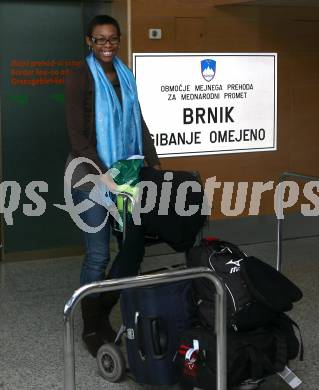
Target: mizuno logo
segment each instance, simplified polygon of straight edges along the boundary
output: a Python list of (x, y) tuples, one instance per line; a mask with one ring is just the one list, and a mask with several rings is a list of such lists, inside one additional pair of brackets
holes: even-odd
[(230, 265), (234, 265), (238, 267), (240, 267), (240, 262), (244, 259), (240, 259), (236, 261), (232, 260), (231, 260), (225, 264), (228, 265), (228, 264)]
[(234, 266), (236, 267), (232, 267), (229, 273), (232, 274), (230, 273), (235, 273), (240, 271), (240, 267)]

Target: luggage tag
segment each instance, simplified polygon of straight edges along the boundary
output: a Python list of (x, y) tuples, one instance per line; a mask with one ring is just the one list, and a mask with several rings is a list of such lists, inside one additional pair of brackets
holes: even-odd
[(198, 340), (193, 340), (193, 348), (189, 349), (186, 354), (185, 356), (185, 360), (191, 360), (192, 358), (193, 353), (198, 352), (199, 350), (199, 344)]
[(282, 372), (278, 372), (277, 374), (292, 388), (294, 389), (298, 387), (302, 382), (291, 369), (286, 366)]
[(193, 340), (193, 348), (188, 349), (185, 355), (184, 368), (184, 374), (188, 376), (196, 377), (197, 375), (197, 368), (198, 368), (196, 363), (197, 361), (199, 349), (199, 344), (198, 340)]

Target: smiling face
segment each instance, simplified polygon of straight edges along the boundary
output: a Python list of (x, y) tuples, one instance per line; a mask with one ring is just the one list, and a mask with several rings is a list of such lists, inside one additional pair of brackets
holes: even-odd
[(93, 28), (92, 33), (90, 37), (87, 36), (86, 39), (87, 44), (92, 47), (93, 52), (96, 58), (101, 62), (106, 64), (112, 62), (114, 57), (118, 52), (120, 40), (120, 36), (118, 30), (115, 25), (109, 24), (104, 24), (102, 25), (97, 25)]

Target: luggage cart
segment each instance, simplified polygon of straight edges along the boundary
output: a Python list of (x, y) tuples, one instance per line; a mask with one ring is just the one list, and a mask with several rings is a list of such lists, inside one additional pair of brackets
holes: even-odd
[[(64, 314), (63, 318), (64, 324), (64, 390), (76, 390), (75, 383), (75, 363), (74, 340), (74, 315), (75, 309), (79, 303), (84, 297), (94, 293), (98, 293), (132, 288), (156, 285), (197, 278), (208, 278), (214, 285), (216, 290), (215, 301), (216, 310), (215, 329), (217, 340), (216, 357), (217, 367), (216, 390), (227, 390), (227, 380), (226, 376), (227, 372), (226, 357), (226, 294), (224, 285), (214, 272), (207, 268), (203, 267), (165, 272), (158, 274), (148, 275), (126, 278), (114, 279), (88, 284), (76, 290), (66, 304), (64, 308)], [(110, 354), (110, 367), (116, 367), (120, 370), (125, 369), (122, 364), (121, 359), (118, 359), (115, 351), (115, 355)]]
[[(186, 296), (191, 287), (190, 281), (175, 282), (170, 286), (153, 286), (149, 288), (135, 289), (128, 293), (124, 291), (121, 297), (122, 324), (117, 332), (116, 338), (107, 342), (99, 348), (96, 358), (99, 373), (107, 382), (116, 383), (121, 381), (124, 375), (140, 384), (169, 385), (177, 381), (176, 369), (174, 369), (174, 356), (177, 346), (176, 341), (183, 322), (185, 328), (190, 325), (191, 305)], [(127, 236), (127, 223), (134, 205), (135, 199), (126, 192), (120, 192), (116, 194), (120, 200), (117, 205), (122, 219), (122, 228), (119, 223), (113, 223), (113, 234), (118, 236), (124, 242)], [(186, 268), (185, 260), (172, 258), (168, 263), (149, 267), (144, 260), (147, 270), (140, 264), (138, 275), (151, 274)], [(179, 297), (175, 303), (181, 310), (169, 309), (160, 299), (167, 294)], [(144, 246), (148, 247), (165, 243), (159, 236), (146, 234), (144, 238)], [(125, 338), (127, 357), (120, 345)], [(174, 317), (174, 321), (169, 324), (168, 319)], [(198, 174), (191, 173), (198, 181)], [(175, 253), (170, 251), (166, 254)], [(167, 307), (163, 312), (163, 307)]]
[[(282, 254), (283, 250), (282, 246), (283, 236), (283, 220), (277, 216), (277, 248), (276, 267), (277, 271), (282, 272)], [(279, 186), (286, 178), (294, 178), (306, 182), (311, 181), (309, 180), (315, 181), (319, 180), (319, 176), (314, 176), (302, 174), (294, 172), (284, 172), (279, 179)], [(279, 187), (279, 195), (276, 201), (276, 210), (283, 210), (282, 204), (283, 202), (282, 193), (282, 189), (283, 188)]]
[[(194, 269), (175, 271), (184, 265), (176, 264), (174, 265), (156, 270), (156, 274), (150, 274), (133, 278), (114, 279), (93, 283), (76, 290), (66, 305), (64, 311), (65, 337), (65, 390), (75, 390), (74, 353), (73, 326), (73, 312), (75, 307), (81, 299), (85, 296), (95, 292), (97, 287), (97, 292), (111, 291), (116, 290), (135, 287), (149, 286), (185, 280), (203, 276), (203, 272), (215, 285), (217, 293), (216, 298), (216, 309), (221, 315), (216, 317), (216, 334), (220, 336), (220, 342), (217, 348), (217, 368), (224, 379), (217, 378), (217, 382), (222, 386), (225, 381), (225, 387), (216, 387), (219, 390), (226, 390), (226, 356), (226, 349), (225, 306), (226, 304), (223, 284), (208, 268)], [(107, 381), (115, 383), (119, 381), (123, 376), (126, 371), (126, 363), (122, 352), (118, 345), (123, 334), (126, 334), (126, 329), (122, 326), (118, 333), (114, 343), (108, 343), (103, 345), (98, 352), (97, 361), (100, 373)], [(121, 233), (123, 242), (126, 237), (126, 230), (130, 204), (134, 207), (135, 200), (133, 196), (125, 192), (120, 192), (116, 194), (122, 197), (123, 206), (122, 221), (123, 225), (121, 230), (115, 229), (115, 233)], [(157, 244), (163, 242), (156, 237), (145, 237), (149, 245)], [(107, 288), (113, 286), (115, 282), (118, 282), (117, 288)], [(194, 178), (199, 176), (194, 173)], [(209, 276), (205, 273), (209, 270)], [(84, 288), (87, 287), (88, 291)]]

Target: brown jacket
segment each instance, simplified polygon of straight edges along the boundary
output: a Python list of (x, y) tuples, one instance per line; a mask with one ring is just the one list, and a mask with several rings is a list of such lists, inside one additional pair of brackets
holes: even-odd
[[(68, 160), (68, 164), (74, 157), (85, 157), (96, 163), (103, 173), (108, 169), (100, 159), (97, 153), (96, 146), (95, 117), (94, 80), (86, 63), (83, 63), (80, 67), (67, 76), (65, 80), (66, 114), (67, 125), (71, 147), (71, 152)], [(159, 160), (155, 149), (154, 144), (146, 124), (142, 116), (142, 131), (143, 151), (146, 162), (150, 167), (159, 164)], [(93, 171), (92, 165), (77, 167), (77, 179), (83, 177), (85, 173), (98, 173)], [(113, 85), (116, 92), (121, 100), (121, 95), (119, 83), (118, 82)]]

